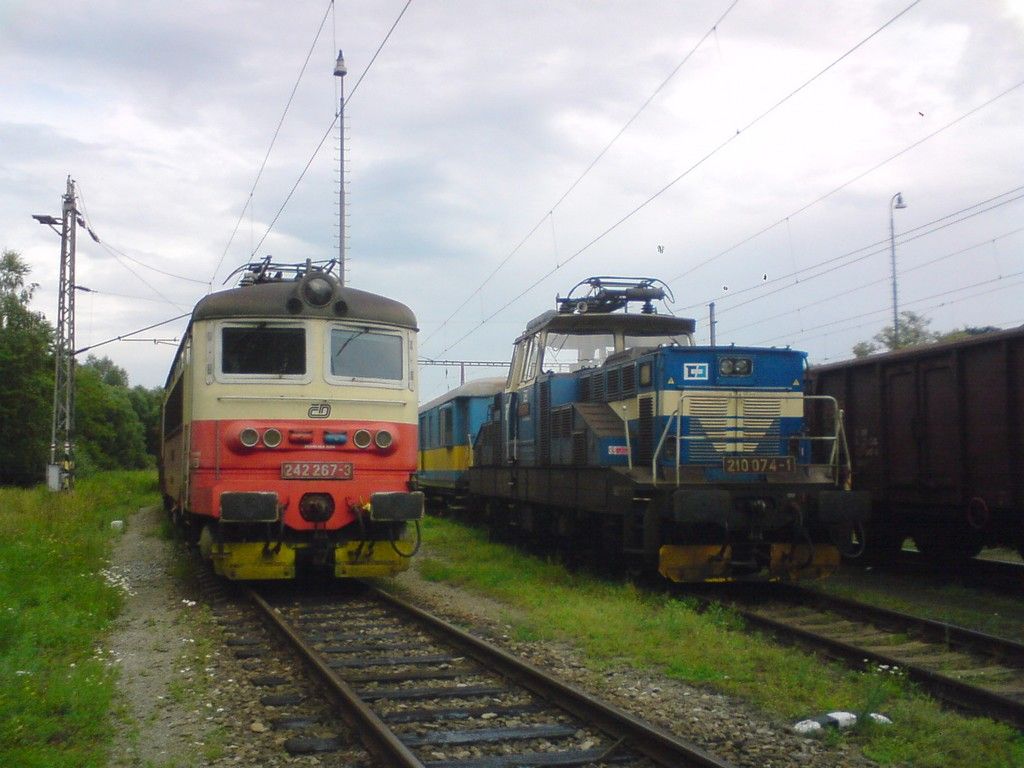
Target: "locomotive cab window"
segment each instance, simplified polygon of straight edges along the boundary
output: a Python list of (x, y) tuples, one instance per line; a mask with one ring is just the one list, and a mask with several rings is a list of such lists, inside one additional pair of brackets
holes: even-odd
[(228, 375), (288, 378), (300, 378), (306, 375), (306, 331), (302, 326), (285, 326), (266, 323), (248, 325), (226, 325), (221, 328), (220, 347), (220, 373)]
[(615, 352), (615, 337), (610, 333), (578, 334), (565, 334), (548, 332), (543, 355), (543, 370), (558, 373), (572, 372), (583, 368), (600, 366), (608, 356)]
[(400, 385), (404, 379), (404, 360), (403, 351), (405, 344), (402, 335), (376, 330), (371, 328), (333, 327), (330, 332), (328, 353), (329, 357), (328, 375), (333, 379), (367, 382), (388, 385)]
[(625, 334), (624, 349), (677, 346), (686, 347), (693, 345), (692, 336), (687, 334), (669, 335), (655, 335), (645, 336)]
[(531, 381), (536, 377), (538, 370), (539, 349), (537, 336), (534, 336), (521, 342), (520, 347), (517, 351), (518, 360), (517, 365), (520, 372), (519, 379), (519, 384), (524, 384)]

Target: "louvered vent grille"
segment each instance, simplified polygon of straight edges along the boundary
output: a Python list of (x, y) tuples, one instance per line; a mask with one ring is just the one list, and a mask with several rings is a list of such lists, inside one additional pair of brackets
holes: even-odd
[(598, 374), (591, 377), (591, 395), (590, 402), (602, 402), (606, 401), (606, 380), (604, 374)]
[(572, 460), (574, 465), (579, 466), (584, 466), (587, 462), (587, 438), (585, 432), (575, 432), (572, 436)]
[(572, 425), (572, 407), (569, 406), (553, 410), (551, 416), (551, 435), (553, 439), (570, 437)]
[(688, 397), (684, 401), (690, 417), (690, 436), (701, 438), (687, 441), (689, 461), (701, 463), (713, 462), (720, 459), (728, 450), (728, 439), (735, 420), (730, 415), (732, 402), (729, 398), (696, 396)]
[(579, 401), (585, 403), (590, 402), (592, 392), (591, 377), (581, 377), (579, 384)]
[(776, 455), (780, 453), (780, 419), (782, 411), (782, 397), (706, 397), (686, 397), (687, 414), (690, 418), (690, 436), (705, 438), (687, 441), (689, 461), (699, 463), (712, 463), (718, 461), (727, 453), (739, 453), (751, 455)]
[(610, 401), (619, 399), (621, 392), (621, 373), (622, 369), (616, 369), (607, 371), (606, 397)]
[(638, 399), (638, 420), (637, 443), (635, 450), (636, 461), (641, 465), (649, 465), (652, 460), (654, 447), (653, 443), (654, 439), (653, 433), (654, 429), (654, 398), (649, 396)]
[(636, 368), (631, 365), (621, 370), (622, 379), (621, 392), (623, 397), (627, 397), (636, 394)]
[(782, 411), (782, 399), (775, 397), (746, 397), (739, 402), (742, 413), (742, 452), (760, 455), (777, 455), (780, 451), (780, 419)]
[(550, 465), (551, 447), (551, 413), (550, 380), (545, 380), (539, 384), (539, 435), (540, 465)]

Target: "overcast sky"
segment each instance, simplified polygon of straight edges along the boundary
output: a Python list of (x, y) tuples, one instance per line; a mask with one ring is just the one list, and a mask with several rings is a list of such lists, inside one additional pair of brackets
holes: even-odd
[[(733, 0), (570, 2), (414, 0), (346, 107), (350, 285), (395, 297), (411, 306), (420, 321), (422, 354), (436, 358), (502, 360), (526, 322), (589, 274), (646, 275), (670, 281), (676, 313), (698, 318), (698, 342), (708, 342), (707, 303), (717, 302), (719, 343), (791, 345), (809, 352), (812, 363), (841, 359), (891, 321), (889, 230), (891, 198), (902, 191), (908, 207), (895, 211), (900, 307), (928, 315), (935, 330), (1024, 322), (1024, 166), (1024, 0), (923, 0), (892, 21), (912, 0), (846, 2)], [(335, 115), (337, 48), (344, 48), (351, 92), (405, 1), (321, 2), (0, 2), (0, 247), (19, 250), (32, 267), (37, 309), (56, 319), (59, 239), (30, 215), (58, 212), (68, 173), (78, 182), (88, 222), (102, 241), (135, 261), (116, 256), (80, 234), (76, 282), (94, 291), (77, 295), (77, 347), (88, 346), (189, 311), (194, 302), (250, 257)], [(328, 258), (337, 253), (337, 134), (317, 156), (258, 252), (282, 261)], [(184, 320), (96, 349), (128, 370), (132, 384), (162, 385), (175, 347), (150, 340), (180, 338)], [(327, 19), (248, 209), (248, 194), (324, 14)], [(458, 383), (458, 369), (424, 371), (423, 400)], [(769, 113), (771, 108), (885, 25), (877, 34)], [(574, 188), (575, 182), (648, 100), (647, 105)]]

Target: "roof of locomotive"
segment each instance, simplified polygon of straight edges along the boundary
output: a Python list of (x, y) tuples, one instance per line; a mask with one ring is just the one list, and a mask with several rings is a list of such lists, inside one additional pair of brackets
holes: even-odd
[(536, 317), (528, 323), (525, 331), (516, 341), (532, 335), (541, 330), (546, 330), (568, 334), (581, 334), (620, 331), (628, 334), (645, 335), (664, 335), (693, 334), (696, 325), (694, 319), (666, 315), (635, 313), (596, 313), (570, 314), (549, 310)]
[(492, 377), (472, 380), (455, 389), (451, 390), (419, 407), (420, 414), (456, 399), (466, 397), (492, 397), (496, 394), (503, 391), (506, 383), (506, 377)]
[[(199, 300), (194, 308), (187, 328), (167, 376), (165, 387), (169, 387), (174, 377), (175, 368), (185, 346), (193, 324), (197, 321), (239, 318), (319, 318), (361, 322), (372, 322), (418, 330), (414, 313), (405, 305), (392, 299), (364, 291), (342, 286), (334, 276), (318, 269), (288, 280), (276, 279), (245, 285), (211, 294)], [(304, 299), (303, 288), (312, 278), (322, 278), (330, 284), (331, 295), (316, 304)]]
[[(407, 306), (397, 301), (375, 294), (339, 285), (333, 279), (333, 296), (322, 307), (301, 300), (302, 280), (275, 280), (231, 289), (211, 294), (200, 300), (193, 310), (191, 321), (228, 318), (269, 317), (318, 317), (352, 321), (377, 322), (417, 330), (415, 315)], [(289, 301), (298, 298), (298, 303)]]

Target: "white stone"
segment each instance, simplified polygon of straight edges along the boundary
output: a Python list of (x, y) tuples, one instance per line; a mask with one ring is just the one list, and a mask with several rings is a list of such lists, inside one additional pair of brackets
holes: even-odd
[(807, 734), (814, 733), (821, 730), (822, 728), (821, 724), (814, 720), (804, 720), (796, 723), (793, 727), (796, 732), (800, 734)]
[(835, 719), (838, 726), (840, 729), (851, 727), (856, 724), (857, 718), (855, 714), (847, 712), (838, 711), (828, 713), (829, 716)]

